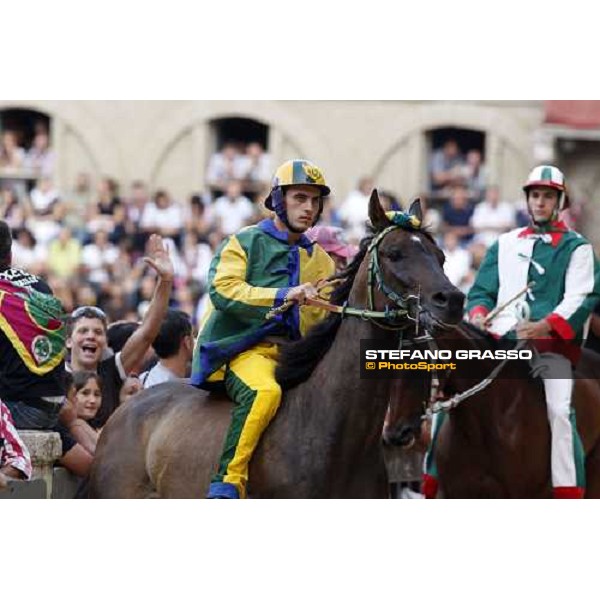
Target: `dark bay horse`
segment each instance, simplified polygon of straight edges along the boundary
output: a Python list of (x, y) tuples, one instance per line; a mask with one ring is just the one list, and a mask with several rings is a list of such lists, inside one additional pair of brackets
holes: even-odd
[[(283, 348), (277, 377), (285, 392), (281, 407), (262, 437), (250, 465), (248, 490), (251, 497), (306, 498), (376, 498), (388, 495), (381, 443), (381, 432), (389, 400), (391, 380), (361, 380), (359, 339), (399, 340), (398, 327), (405, 327), (405, 336), (415, 335), (415, 322), (430, 331), (455, 325), (461, 320), (464, 295), (451, 285), (442, 270), (443, 254), (426, 231), (393, 226), (382, 209), (376, 192), (372, 194), (368, 213), (375, 233), (362, 242), (360, 252), (344, 274), (347, 280), (333, 293), (332, 302), (353, 308), (374, 310), (379, 316), (364, 314), (362, 318), (332, 314), (301, 340)], [(216, 468), (233, 406), (228, 400), (183, 384), (166, 383), (144, 391), (113, 414), (100, 436), (90, 477), (90, 496), (108, 498), (174, 498), (203, 497)], [(420, 203), (415, 200), (408, 214), (420, 218)], [(394, 315), (383, 309), (403, 309)]]
[[(550, 433), (542, 381), (530, 376), (528, 367), (519, 361), (514, 363), (509, 361), (502, 373), (492, 384), (449, 411), (438, 433), (435, 454), (439, 478), (438, 497), (455, 498), (552, 498), (550, 462)], [(600, 385), (597, 378), (600, 374), (600, 356), (585, 350), (577, 370), (573, 399), (578, 427), (586, 458), (586, 497), (600, 498)], [(402, 396), (393, 400), (387, 435), (390, 440), (397, 440), (410, 434), (418, 435), (418, 415), (427, 399), (423, 394), (423, 387), (411, 382), (405, 383)], [(489, 375), (499, 361), (472, 361), (468, 378), (451, 374), (442, 382), (444, 396), (449, 397), (469, 389)], [(454, 339), (446, 341), (438, 335), (437, 342), (440, 349), (451, 349), (460, 336), (475, 349), (493, 349), (498, 344), (492, 337), (463, 322), (451, 333)]]

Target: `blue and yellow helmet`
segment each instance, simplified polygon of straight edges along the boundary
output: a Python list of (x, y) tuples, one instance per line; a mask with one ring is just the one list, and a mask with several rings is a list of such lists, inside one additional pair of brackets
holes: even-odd
[(293, 159), (287, 161), (278, 167), (273, 177), (270, 194), (265, 200), (265, 206), (270, 210), (274, 210), (273, 201), (273, 192), (286, 186), (299, 185), (306, 185), (315, 186), (320, 189), (322, 198), (328, 196), (331, 190), (327, 185), (321, 169), (309, 161), (304, 159)]

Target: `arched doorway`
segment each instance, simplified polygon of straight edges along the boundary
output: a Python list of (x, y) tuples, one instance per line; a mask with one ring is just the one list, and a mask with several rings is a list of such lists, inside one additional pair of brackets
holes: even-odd
[(209, 121), (209, 156), (205, 178), (205, 184), (213, 198), (226, 192), (229, 183), (233, 181), (239, 182), (243, 194), (251, 198), (263, 192), (270, 178), (272, 162), (269, 152), (269, 126), (255, 119), (239, 117), (224, 117)]
[(53, 177), (55, 168), (54, 153), (51, 147), (51, 138), (52, 120), (50, 116), (38, 111), (24, 108), (12, 107), (0, 111), (0, 187), (13, 189), (21, 197), (29, 193), (35, 184), (36, 179), (43, 177)]
[(485, 171), (485, 147), (486, 137), (483, 131), (458, 127), (439, 127), (426, 132), (428, 154), (427, 159), (427, 190), (433, 203), (442, 202), (448, 199), (451, 186), (457, 184), (466, 185), (471, 200), (478, 201), (482, 199), (486, 182)]

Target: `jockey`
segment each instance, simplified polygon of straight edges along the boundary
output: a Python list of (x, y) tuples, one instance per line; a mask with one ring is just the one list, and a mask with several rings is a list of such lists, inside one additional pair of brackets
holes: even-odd
[[(600, 298), (600, 273), (591, 243), (581, 235), (569, 229), (559, 217), (559, 213), (567, 207), (569, 201), (563, 173), (556, 167), (543, 165), (533, 169), (524, 186), (530, 225), (503, 234), (489, 249), (468, 295), (467, 309), (470, 322), (498, 337), (530, 339), (537, 351), (532, 362), (533, 373), (542, 375), (551, 432), (551, 468), (554, 498), (582, 498), (585, 490), (584, 456), (571, 403), (573, 385), (572, 368), (579, 358), (591, 313)], [(432, 449), (440, 422), (437, 418), (433, 425), (433, 437), (426, 461), (424, 492), (427, 497), (434, 497), (437, 491)], [(516, 295), (528, 285), (533, 283), (518, 311), (514, 305), (503, 310), (488, 323), (484, 319), (488, 313)]]
[[(282, 391), (275, 379), (278, 345), (301, 337), (327, 314), (321, 309), (300, 304), (318, 294), (314, 284), (319, 280), (333, 275), (335, 268), (332, 260), (320, 246), (311, 242), (303, 233), (317, 222), (323, 208), (323, 202), (330, 192), (320, 169), (306, 160), (297, 159), (285, 162), (276, 171), (265, 206), (276, 214), (225, 239), (213, 259), (209, 273), (209, 305), (201, 323), (193, 358), (192, 384), (208, 389), (223, 385), (235, 404), (230, 427), (227, 433), (217, 472), (209, 488), (208, 498), (245, 498), (249, 462), (262, 433), (274, 416), (280, 404)], [(292, 308), (269, 314), (274, 309), (287, 306)]]

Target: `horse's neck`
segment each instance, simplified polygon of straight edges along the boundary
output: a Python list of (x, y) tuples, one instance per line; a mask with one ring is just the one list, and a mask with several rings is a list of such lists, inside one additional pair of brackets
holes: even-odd
[(316, 368), (311, 377), (292, 392), (296, 403), (305, 413), (309, 412), (315, 415), (315, 420), (319, 420), (319, 427), (331, 430), (325, 435), (332, 435), (332, 429), (341, 428), (358, 438), (362, 435), (370, 435), (377, 429), (381, 430), (390, 395), (391, 379), (374, 380), (361, 378), (361, 356), (360, 339), (386, 339), (395, 334), (375, 327), (370, 323), (350, 316), (342, 322), (331, 347)]

